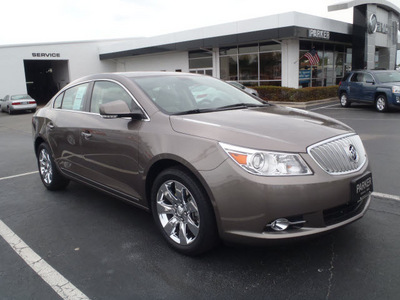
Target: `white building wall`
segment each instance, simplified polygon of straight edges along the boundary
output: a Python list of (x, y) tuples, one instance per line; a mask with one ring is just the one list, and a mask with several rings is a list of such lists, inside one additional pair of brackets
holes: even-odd
[(117, 59), (117, 72), (134, 71), (171, 71), (180, 70), (183, 72), (189, 72), (188, 52), (183, 52), (164, 53), (151, 55), (141, 55), (128, 58)]
[(282, 86), (292, 88), (299, 88), (299, 57), (300, 45), (298, 39), (290, 39), (288, 40), (283, 40), (281, 44), (282, 54)]
[[(116, 71), (116, 63), (113, 61), (100, 61), (99, 56), (99, 46), (108, 42), (77, 42), (73, 43), (46, 44), (28, 45), (13, 45), (0, 47), (0, 98), (8, 94), (23, 93), (27, 93), (24, 64), (24, 60), (68, 60), (69, 71), (64, 75), (69, 78), (69, 82), (86, 75), (103, 72), (112, 72)], [(56, 54), (56, 57), (37, 57), (32, 53)]]

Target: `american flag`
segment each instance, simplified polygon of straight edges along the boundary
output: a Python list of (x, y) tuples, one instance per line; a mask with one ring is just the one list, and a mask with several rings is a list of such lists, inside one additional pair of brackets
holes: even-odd
[(311, 66), (312, 65), (317, 65), (319, 63), (320, 59), (315, 48), (312, 49), (304, 55), (309, 61)]

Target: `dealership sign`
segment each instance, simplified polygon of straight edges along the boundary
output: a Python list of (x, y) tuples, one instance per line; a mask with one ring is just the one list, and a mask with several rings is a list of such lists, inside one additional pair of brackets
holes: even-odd
[(377, 17), (375, 14), (371, 14), (368, 21), (368, 33), (372, 34), (376, 32), (387, 34), (388, 32), (388, 25), (384, 23), (378, 21)]
[(308, 37), (311, 38), (316, 38), (328, 40), (330, 39), (330, 33), (329, 31), (314, 29), (309, 29), (308, 32)]
[(41, 58), (58, 58), (60, 57), (60, 53), (32, 53), (32, 57)]

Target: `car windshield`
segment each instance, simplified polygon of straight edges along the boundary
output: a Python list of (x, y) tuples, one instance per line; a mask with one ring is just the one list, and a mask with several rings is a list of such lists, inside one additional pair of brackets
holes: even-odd
[(28, 99), (32, 99), (29, 95), (25, 94), (21, 94), (19, 95), (13, 95), (11, 96), (11, 100), (15, 100)]
[(257, 99), (220, 80), (207, 76), (179, 75), (175, 76), (165, 75), (166, 76), (148, 76), (131, 78), (164, 113), (171, 114), (180, 114), (199, 113), (220, 110), (267, 105), (266, 102)]
[(388, 72), (383, 72), (375, 73), (375, 75), (381, 83), (398, 82), (400, 82), (400, 72), (394, 71), (386, 71)]

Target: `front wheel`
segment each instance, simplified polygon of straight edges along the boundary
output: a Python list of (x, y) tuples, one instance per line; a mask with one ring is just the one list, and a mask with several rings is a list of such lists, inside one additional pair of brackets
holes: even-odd
[(342, 93), (340, 96), (340, 103), (342, 107), (348, 107), (352, 104), (351, 103), (348, 99), (348, 97), (346, 93)]
[(375, 101), (375, 107), (378, 112), (386, 112), (388, 110), (388, 106), (386, 97), (383, 95), (378, 95)]
[(153, 216), (158, 227), (164, 237), (172, 248), (183, 254), (190, 255), (197, 255), (209, 250), (215, 246), (218, 239), (215, 218), (211, 205), (207, 196), (197, 181), (185, 170), (178, 168), (173, 168), (165, 170), (158, 175), (154, 182), (151, 195)]
[(47, 189), (52, 190), (57, 190), (64, 189), (68, 185), (69, 181), (60, 173), (56, 167), (49, 146), (45, 143), (41, 143), (38, 149), (38, 153), (37, 160), (38, 164), (39, 172), (42, 182)]

